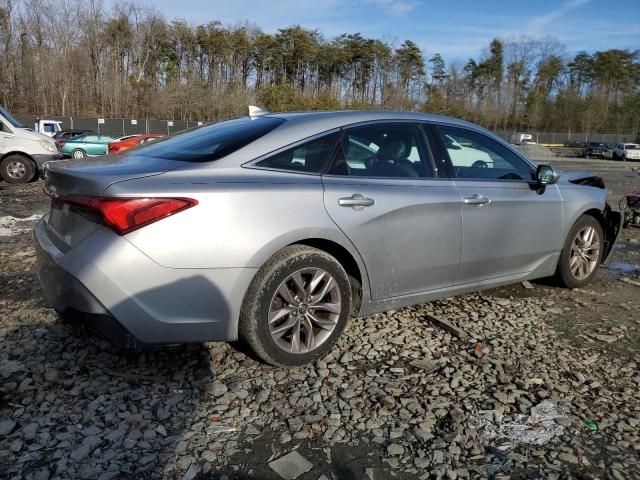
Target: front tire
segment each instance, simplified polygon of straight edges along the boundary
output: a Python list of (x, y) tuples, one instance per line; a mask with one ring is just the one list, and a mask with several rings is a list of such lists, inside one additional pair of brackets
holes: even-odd
[(2, 177), (7, 183), (16, 184), (24, 184), (29, 182), (34, 178), (36, 171), (36, 166), (30, 159), (21, 155), (9, 155), (0, 162), (0, 173)]
[(239, 337), (264, 361), (274, 366), (291, 367), (305, 365), (325, 356), (337, 341), (346, 326), (351, 310), (351, 287), (345, 270), (335, 258), (322, 250), (300, 245), (291, 245), (279, 251), (259, 269), (244, 298), (239, 321)]
[(604, 239), (602, 227), (594, 217), (587, 215), (582, 215), (574, 225), (567, 236), (558, 264), (556, 275), (561, 282), (568, 288), (580, 288), (590, 283), (597, 273), (603, 254)]

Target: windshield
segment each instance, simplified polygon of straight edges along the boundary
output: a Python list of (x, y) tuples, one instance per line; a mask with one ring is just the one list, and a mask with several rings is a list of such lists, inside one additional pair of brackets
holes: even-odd
[(0, 115), (11, 125), (16, 128), (24, 128), (12, 115), (1, 106), (0, 107)]
[(224, 157), (245, 146), (268, 133), (283, 123), (285, 119), (270, 117), (260, 117), (252, 119), (248, 117), (244, 117), (231, 120), (223, 121), (170, 136), (128, 151), (124, 155), (131, 155), (161, 158), (184, 161), (211, 161)]
[(626, 146), (625, 144), (625, 149), (630, 150), (638, 150), (640, 149), (640, 145), (636, 144), (627, 144)]

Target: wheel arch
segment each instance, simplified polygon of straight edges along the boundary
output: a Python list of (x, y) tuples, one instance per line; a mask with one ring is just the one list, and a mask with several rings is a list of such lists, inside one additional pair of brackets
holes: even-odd
[(575, 218), (573, 224), (584, 215), (590, 216), (597, 220), (603, 230), (604, 240), (603, 238), (604, 250), (601, 263), (603, 265), (607, 264), (613, 251), (613, 248), (621, 230), (622, 222), (622, 216), (620, 212), (614, 211), (607, 204), (604, 209), (592, 208), (585, 210)]
[(356, 289), (354, 293), (354, 305), (358, 306), (353, 308), (353, 314), (360, 313), (362, 305), (370, 301), (370, 284), (366, 266), (359, 253), (346, 236), (335, 230), (325, 228), (301, 229), (288, 232), (265, 245), (249, 260), (248, 265), (252, 267), (261, 267), (274, 255), (283, 248), (292, 245), (306, 245), (326, 252), (335, 257), (348, 274), (352, 287)]
[(348, 275), (351, 286), (353, 303), (352, 306), (352, 314), (357, 315), (360, 311), (362, 305), (363, 295), (363, 276), (360, 265), (351, 253), (342, 245), (334, 241), (321, 238), (308, 238), (294, 242), (289, 245), (303, 245), (319, 249), (333, 256), (342, 266)]
[(37, 165), (33, 157), (27, 153), (22, 151), (16, 150), (12, 151), (10, 151), (2, 154), (1, 156), (0, 154), (0, 161), (4, 160), (7, 157), (14, 155), (18, 155), (27, 159), (33, 163), (34, 167), (38, 168), (37, 167)]

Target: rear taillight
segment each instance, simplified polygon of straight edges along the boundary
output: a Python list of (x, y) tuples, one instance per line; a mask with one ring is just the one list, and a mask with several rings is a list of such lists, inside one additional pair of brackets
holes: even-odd
[(58, 148), (62, 148), (65, 144), (65, 142), (63, 141), (59, 141), (58, 143), (57, 141), (57, 146)]
[(198, 204), (197, 200), (186, 198), (107, 198), (87, 196), (66, 196), (57, 198), (57, 200), (99, 215), (105, 225), (120, 235), (123, 235), (189, 208)]

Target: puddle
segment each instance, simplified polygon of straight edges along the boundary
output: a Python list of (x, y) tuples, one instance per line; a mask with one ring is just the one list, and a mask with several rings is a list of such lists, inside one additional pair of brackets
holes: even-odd
[(25, 218), (19, 218), (11, 216), (6, 216), (0, 217), (0, 236), (11, 236), (31, 230), (34, 226), (37, 220), (38, 220), (43, 216), (40, 214), (36, 214)]
[(634, 264), (625, 262), (615, 261), (611, 261), (607, 268), (614, 271), (623, 273), (627, 274), (631, 274), (640, 275), (640, 264)]

